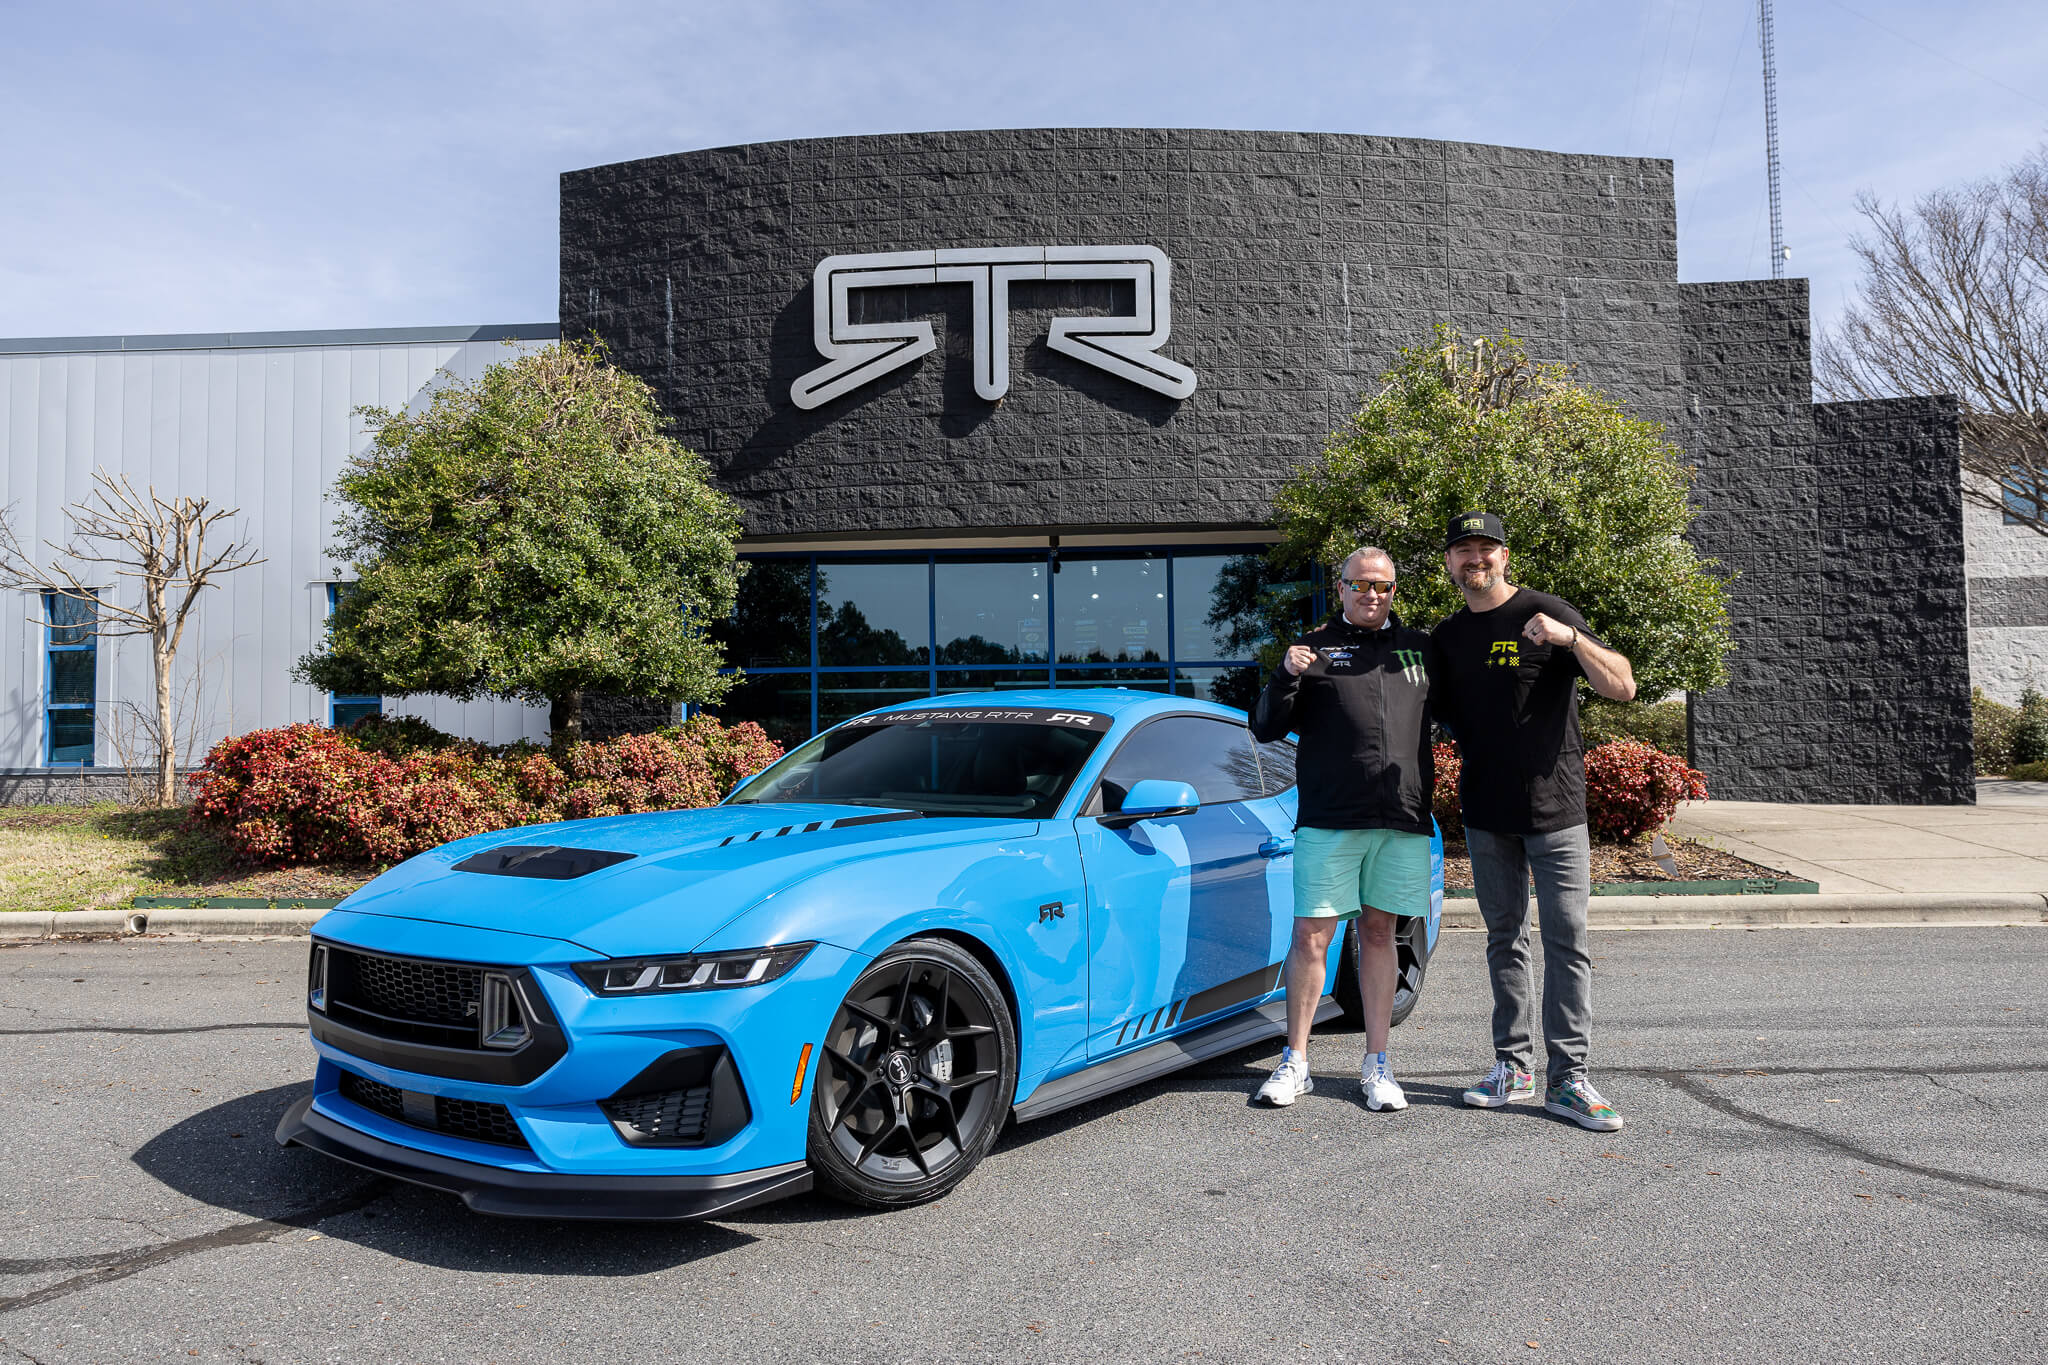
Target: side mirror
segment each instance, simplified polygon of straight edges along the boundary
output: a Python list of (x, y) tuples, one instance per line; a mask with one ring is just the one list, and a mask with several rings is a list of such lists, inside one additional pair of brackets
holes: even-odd
[(1193, 786), (1185, 782), (1160, 779), (1145, 779), (1134, 784), (1124, 799), (1121, 810), (1098, 816), (1100, 823), (1113, 828), (1126, 826), (1142, 819), (1176, 816), (1193, 813), (1199, 807), (1199, 798)]

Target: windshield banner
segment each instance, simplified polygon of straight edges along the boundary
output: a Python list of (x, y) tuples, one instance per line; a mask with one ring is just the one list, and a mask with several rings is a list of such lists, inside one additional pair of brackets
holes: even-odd
[(846, 722), (844, 727), (849, 729), (892, 724), (919, 724), (931, 722), (962, 723), (1033, 724), (1085, 729), (1094, 732), (1106, 732), (1112, 724), (1109, 717), (1095, 713), (1037, 708), (926, 708), (914, 710), (878, 713), (860, 716)]

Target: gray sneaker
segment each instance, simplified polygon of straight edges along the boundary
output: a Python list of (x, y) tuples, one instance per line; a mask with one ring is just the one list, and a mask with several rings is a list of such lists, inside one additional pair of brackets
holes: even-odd
[(1465, 1105), (1477, 1107), (1502, 1107), (1514, 1101), (1534, 1099), (1536, 1092), (1532, 1073), (1515, 1067), (1504, 1061), (1496, 1060), (1486, 1076), (1475, 1085), (1464, 1090), (1461, 1097)]

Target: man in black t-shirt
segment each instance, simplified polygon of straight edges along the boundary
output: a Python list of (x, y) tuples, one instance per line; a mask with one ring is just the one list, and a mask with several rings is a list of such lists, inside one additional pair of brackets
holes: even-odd
[(1527, 918), (1530, 881), (1534, 878), (1545, 966), (1542, 1014), (1547, 1056), (1546, 1108), (1595, 1131), (1619, 1130), (1624, 1122), (1587, 1078), (1591, 970), (1587, 942), (1590, 856), (1576, 686), (1582, 676), (1603, 698), (1630, 700), (1636, 691), (1629, 660), (1597, 639), (1575, 607), (1558, 598), (1508, 583), (1506, 531), (1493, 513), (1468, 512), (1452, 518), (1446, 534), (1446, 566), (1466, 605), (1436, 627), (1431, 640), (1432, 710), (1458, 740), (1462, 761), (1460, 794), (1476, 894), (1487, 929), (1496, 1059), (1488, 1075), (1462, 1094), (1466, 1104), (1492, 1108), (1534, 1095)]

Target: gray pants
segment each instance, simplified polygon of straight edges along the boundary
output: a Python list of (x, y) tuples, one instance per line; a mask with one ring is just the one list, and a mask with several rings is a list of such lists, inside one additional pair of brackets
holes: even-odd
[(1476, 895), (1488, 935), (1487, 953), (1494, 1003), (1492, 1026), (1497, 1059), (1532, 1070), (1529, 945), (1527, 924), (1529, 889), (1533, 873), (1544, 959), (1543, 1022), (1550, 1085), (1585, 1074), (1589, 1042), (1591, 969), (1587, 933), (1590, 866), (1588, 827), (1583, 825), (1539, 835), (1504, 835), (1466, 827)]

